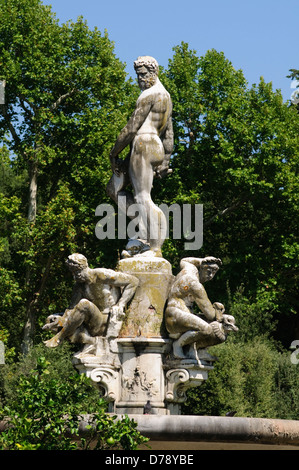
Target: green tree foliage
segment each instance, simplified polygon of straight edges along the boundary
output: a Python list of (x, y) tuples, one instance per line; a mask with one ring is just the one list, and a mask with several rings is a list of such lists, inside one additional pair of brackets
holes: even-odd
[[(0, 284), (1, 312), (0, 329), (2, 328), (9, 333), (5, 340), (9, 339), (15, 346), (20, 340), (22, 333), (22, 326), (25, 312), (22, 285), (21, 279), (14, 263), (14, 253), (16, 246), (16, 228), (23, 221), (21, 210), (21, 198), (19, 192), (19, 187), (22, 186), (22, 178), (15, 176), (9, 162), (9, 156), (6, 147), (0, 148), (0, 163), (1, 167), (0, 188)], [(10, 188), (12, 188), (12, 194), (10, 194)]]
[(292, 419), (297, 420), (299, 416), (298, 395), (299, 367), (291, 361), (291, 352), (275, 342), (272, 337), (274, 326), (273, 322), (271, 301), (263, 291), (259, 292), (254, 303), (244, 295), (244, 289), (240, 288), (233, 297), (229, 294), (229, 312), (238, 319), (239, 333), (230, 335), (225, 343), (209, 348), (209, 353), (215, 357), (214, 369), (209, 373), (209, 379), (200, 387), (189, 390), (187, 400), (182, 409), (184, 414), (215, 415), (223, 416), (232, 411), (238, 416), (257, 417), (279, 419)]
[(293, 364), (290, 360), (290, 352), (279, 355), (276, 365), (277, 365), (275, 376), (275, 396), (277, 412), (277, 416), (281, 419), (299, 419), (299, 390), (298, 386), (299, 380), (299, 369), (298, 364)]
[[(241, 70), (236, 70), (223, 54), (211, 49), (201, 58), (184, 43), (174, 48), (174, 54), (161, 78), (172, 96), (174, 108), (175, 149), (171, 164), (174, 173), (165, 183), (158, 185), (156, 193), (163, 201), (186, 203), (202, 203), (204, 210), (203, 245), (201, 251), (187, 254), (198, 256), (212, 255), (221, 257), (224, 265), (216, 277), (206, 288), (211, 299), (223, 302), (227, 312), (234, 315), (240, 331), (226, 343), (211, 350), (218, 359), (208, 381), (201, 387), (190, 392), (184, 413), (223, 415), (234, 409), (239, 416), (254, 416), (298, 419), (298, 409), (294, 404), (299, 370), (290, 361), (290, 352), (280, 353), (280, 346), (272, 346), (273, 338), (287, 348), (298, 333), (298, 164), (299, 122), (296, 107), (283, 102), (282, 96), (261, 78), (260, 83), (249, 88)], [(177, 269), (183, 250), (182, 241), (172, 240), (165, 247), (165, 255)], [(284, 371), (282, 364), (288, 365)]]
[[(5, 450), (75, 450), (79, 448), (86, 450), (118, 449), (135, 450), (142, 444), (146, 443), (148, 439), (143, 437), (136, 429), (137, 424), (126, 416), (119, 419), (105, 412), (105, 402), (99, 398), (99, 392), (92, 383), (85, 375), (80, 375), (75, 372), (70, 361), (65, 361), (69, 354), (65, 345), (63, 351), (42, 351), (42, 347), (33, 348), (25, 360), (21, 361), (13, 375), (10, 367), (2, 375), (2, 379), (5, 383), (4, 389), (6, 393), (2, 399), (2, 406), (0, 406), (0, 418), (6, 422), (6, 428), (0, 435), (0, 449)], [(90, 430), (83, 436), (79, 434), (80, 419), (92, 412), (92, 418), (90, 422)]]
[(299, 70), (297, 69), (291, 69), (289, 70), (290, 74), (286, 77), (293, 79), (291, 80), (294, 80), (295, 88), (293, 93), (291, 99), (292, 104), (297, 107), (297, 110), (299, 110), (298, 95), (299, 74)]
[[(20, 200), (13, 194), (18, 180), (13, 178), (13, 184), (5, 183), (5, 191), (8, 199), (4, 211), (18, 211), (18, 224), (11, 218), (10, 225), (14, 224), (14, 252), (9, 264), (4, 262), (12, 277), (16, 272), (18, 286), (22, 291), (26, 322), (24, 344), (25, 352), (34, 336), (36, 318), (40, 317), (43, 305), (50, 309), (65, 308), (66, 292), (64, 258), (74, 250), (83, 251), (91, 263), (99, 263), (103, 259), (110, 265), (117, 259), (117, 250), (103, 250), (94, 234), (95, 218), (95, 208), (106, 199), (105, 189), (109, 176), (109, 151), (119, 129), (126, 121), (128, 111), (134, 99), (134, 87), (127, 81), (124, 66), (114, 55), (113, 46), (106, 33), (102, 35), (96, 28), (92, 32), (82, 18), (61, 26), (49, 7), (44, 5), (38, 0), (0, 0), (0, 78), (6, 80), (5, 104), (1, 106), (0, 131), (2, 138), (7, 134), (6, 147), (14, 154), (10, 166), (5, 162), (5, 174), (24, 175), (24, 184)], [(7, 238), (2, 250), (8, 252)]]
[(230, 412), (235, 412), (235, 416), (298, 420), (299, 416), (298, 397), (298, 390), (299, 370), (297, 365), (291, 363), (289, 352), (279, 352), (268, 339), (256, 337), (247, 342), (229, 341), (208, 351), (217, 358), (214, 368), (209, 374), (209, 378), (201, 387), (189, 390), (187, 400), (182, 409), (184, 414), (223, 416)]

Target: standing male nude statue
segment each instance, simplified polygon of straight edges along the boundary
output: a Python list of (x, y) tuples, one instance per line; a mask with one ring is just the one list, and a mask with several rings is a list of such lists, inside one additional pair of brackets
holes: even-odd
[[(129, 206), (136, 204), (140, 205), (141, 210), (139, 228), (141, 246), (145, 247), (146, 255), (161, 256), (161, 248), (166, 235), (166, 219), (164, 214), (154, 203), (151, 198), (151, 190), (154, 176), (163, 177), (171, 173), (169, 166), (170, 157), (173, 149), (172, 105), (170, 96), (158, 78), (158, 63), (153, 57), (144, 56), (139, 58), (133, 63), (138, 77), (138, 82), (141, 92), (134, 111), (126, 126), (122, 129), (110, 154), (110, 159), (113, 175), (107, 186), (107, 193), (118, 205), (120, 210), (126, 213)], [(127, 157), (123, 160), (117, 156), (130, 144), (130, 151)], [(130, 184), (132, 185), (133, 194), (124, 189)]]

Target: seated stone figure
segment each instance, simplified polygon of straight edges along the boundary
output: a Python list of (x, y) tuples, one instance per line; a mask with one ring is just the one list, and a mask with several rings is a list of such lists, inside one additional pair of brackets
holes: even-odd
[[(194, 350), (222, 342), (226, 339), (226, 334), (229, 329), (238, 330), (234, 323), (234, 317), (224, 314), (224, 306), (220, 303), (216, 302), (212, 304), (209, 299), (203, 284), (213, 278), (222, 263), (220, 259), (212, 257), (200, 258), (183, 258), (180, 264), (181, 270), (175, 279), (170, 290), (165, 315), (165, 319), (166, 327), (170, 337), (176, 339), (173, 344), (173, 350), (174, 356), (179, 358), (194, 357)], [(186, 356), (182, 348), (187, 345), (191, 346)], [(195, 313), (192, 308), (195, 303), (199, 308), (199, 314)], [(219, 331), (219, 335), (215, 334), (218, 326)], [(224, 329), (224, 325), (229, 325)]]
[[(89, 268), (86, 257), (80, 254), (73, 254), (68, 257), (66, 262), (73, 275), (75, 282), (72, 298), (69, 307), (65, 311), (63, 315), (50, 315), (43, 329), (56, 331), (59, 330), (55, 336), (45, 342), (47, 347), (55, 347), (62, 343), (63, 340), (67, 339), (73, 343), (80, 343), (85, 345), (85, 353), (93, 350), (95, 343), (95, 337), (108, 335), (109, 325), (112, 324), (120, 329), (121, 323), (124, 316), (124, 308), (134, 295), (139, 282), (137, 278), (131, 275), (104, 268), (99, 268), (93, 269)], [(113, 336), (113, 332), (109, 333)], [(117, 332), (114, 333), (117, 337)]]

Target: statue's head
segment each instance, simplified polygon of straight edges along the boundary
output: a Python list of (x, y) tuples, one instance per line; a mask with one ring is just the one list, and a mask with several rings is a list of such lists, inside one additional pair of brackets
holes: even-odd
[(123, 257), (128, 257), (125, 255), (132, 256), (133, 256), (140, 253), (141, 254), (150, 249), (150, 246), (146, 243), (139, 239), (129, 239), (128, 244), (127, 242), (126, 249), (121, 254), (125, 256)]
[(150, 56), (139, 56), (134, 63), (134, 67), (138, 77), (138, 82), (139, 86), (142, 91), (149, 88), (155, 84), (159, 71), (159, 66), (157, 60)]
[(200, 281), (203, 283), (213, 279), (213, 278), (219, 269), (222, 263), (222, 261), (218, 258), (210, 257), (208, 257), (202, 260), (200, 267)]
[(78, 253), (74, 253), (74, 254), (68, 256), (66, 263), (76, 280), (81, 280), (81, 274), (88, 266), (87, 258), (83, 255)]
[(226, 314), (223, 314), (223, 328), (225, 332), (232, 331), (238, 331), (239, 329), (235, 324), (235, 320), (234, 316)]

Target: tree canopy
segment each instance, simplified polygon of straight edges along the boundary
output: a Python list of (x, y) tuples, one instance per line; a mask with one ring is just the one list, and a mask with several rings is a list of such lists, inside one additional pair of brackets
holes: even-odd
[[(23, 307), (26, 312), (25, 349), (34, 335), (35, 321), (42, 304), (55, 309), (64, 298), (64, 258), (74, 250), (83, 249), (91, 261), (99, 262), (105, 251), (95, 243), (94, 230), (94, 214), (96, 206), (106, 198), (105, 187), (109, 177), (109, 150), (118, 130), (126, 121), (126, 111), (130, 106), (133, 86), (127, 81), (124, 66), (115, 56), (113, 43), (109, 39), (107, 33), (103, 35), (95, 28), (92, 32), (83, 19), (60, 25), (49, 7), (43, 5), (37, 0), (1, 1), (0, 22), (0, 47), (1, 77), (6, 80), (5, 104), (1, 106), (0, 129), (2, 137), (8, 136), (1, 153), (7, 154), (8, 149), (12, 155), (12, 161), (3, 160), (3, 171), (23, 176), (23, 184), (18, 193), (13, 191), (16, 182), (5, 186), (10, 208), (2, 209), (10, 212), (8, 224), (13, 224), (15, 228), (4, 233), (6, 252), (10, 251), (10, 275), (16, 275), (18, 287), (22, 291)], [(2, 269), (8, 269), (8, 265), (4, 263)]]

